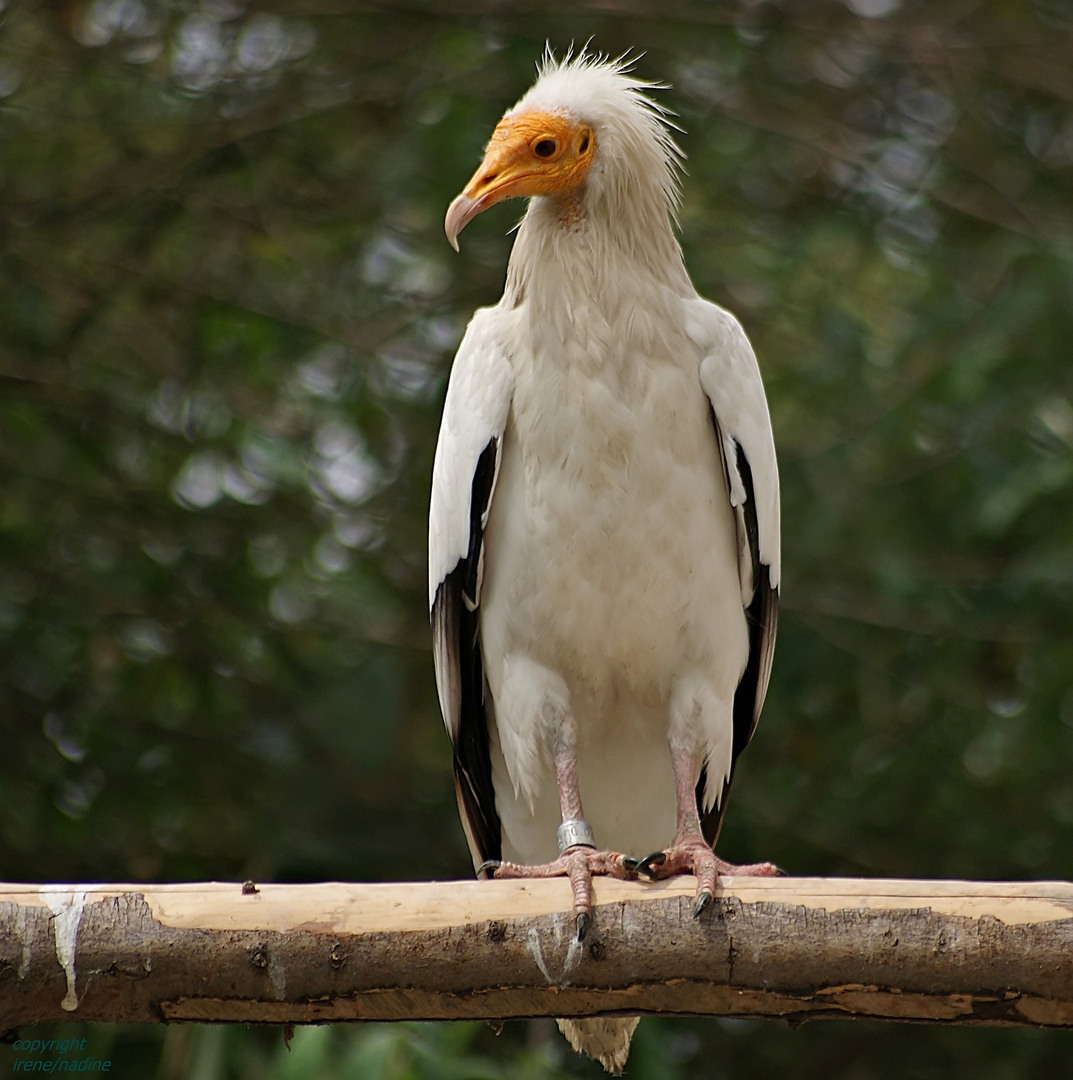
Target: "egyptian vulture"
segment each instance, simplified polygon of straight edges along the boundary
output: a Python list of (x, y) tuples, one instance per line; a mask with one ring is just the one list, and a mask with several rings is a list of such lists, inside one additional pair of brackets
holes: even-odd
[[(459, 810), (478, 874), (517, 877), (569, 876), (579, 939), (591, 915), (591, 875), (697, 876), (696, 913), (712, 899), (718, 874), (775, 874), (771, 864), (733, 867), (713, 854), (737, 757), (752, 737), (767, 689), (776, 630), (780, 557), (778, 475), (768, 407), (754, 352), (736, 318), (696, 294), (674, 232), (681, 156), (663, 111), (625, 63), (584, 54), (561, 61), (546, 56), (535, 84), (496, 126), (479, 169), (447, 211), (445, 227), (450, 244), (476, 215), (506, 198), (528, 197), (499, 304), (475, 312), (453, 362), (435, 457), (430, 512), (430, 607), (439, 698), (451, 742)], [(636, 1018), (560, 1022), (571, 1042), (613, 1070), (622, 1069)]]

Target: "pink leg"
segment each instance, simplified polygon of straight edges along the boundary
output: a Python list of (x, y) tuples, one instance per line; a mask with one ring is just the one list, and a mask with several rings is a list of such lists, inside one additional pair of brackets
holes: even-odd
[(569, 876), (573, 895), (573, 912), (575, 916), (579, 941), (585, 938), (592, 905), (592, 878), (594, 874), (633, 880), (638, 876), (622, 853), (596, 850), (590, 828), (584, 818), (577, 776), (576, 753), (576, 737), (573, 720), (567, 716), (560, 724), (554, 748), (554, 758), (563, 824), (558, 831), (560, 857), (546, 864), (530, 865), (507, 862), (499, 863), (493, 875), (497, 878), (537, 878)]
[(693, 873), (697, 879), (694, 915), (699, 916), (712, 901), (718, 877), (722, 875), (776, 876), (781, 873), (771, 862), (737, 866), (720, 859), (704, 839), (696, 803), (695, 782), (697, 759), (695, 754), (672, 745), (671, 753), (676, 786), (677, 828), (674, 844), (665, 851), (641, 860), (639, 869), (657, 880), (684, 873)]

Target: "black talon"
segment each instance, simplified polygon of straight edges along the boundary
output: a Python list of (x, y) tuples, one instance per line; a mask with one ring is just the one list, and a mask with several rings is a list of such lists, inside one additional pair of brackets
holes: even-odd
[(695, 903), (693, 914), (694, 919), (699, 918), (712, 902), (713, 898), (712, 894), (705, 889), (698, 896)]
[(490, 878), (494, 875), (494, 871), (503, 865), (500, 860), (492, 859), (487, 859), (477, 868), (477, 875), (478, 879), (484, 879), (484, 875), (486, 871), (491, 870)]
[(577, 941), (582, 942), (585, 938), (588, 928), (588, 915), (583, 912), (578, 914), (576, 918), (577, 934)]
[(667, 861), (667, 855), (665, 851), (658, 851), (652, 853), (638, 861), (634, 871), (645, 875), (652, 880), (655, 880), (654, 868), (661, 865)]

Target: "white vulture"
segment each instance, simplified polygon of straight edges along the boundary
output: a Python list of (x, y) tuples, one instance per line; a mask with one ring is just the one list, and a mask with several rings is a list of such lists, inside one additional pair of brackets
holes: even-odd
[[(473, 316), (453, 362), (435, 458), (430, 511), (430, 604), (439, 699), (453, 748), (457, 798), (477, 873), (504, 877), (569, 876), (580, 939), (591, 916), (591, 875), (697, 876), (696, 914), (711, 901), (718, 874), (774, 874), (771, 864), (733, 867), (713, 854), (737, 757), (750, 740), (766, 693), (776, 632), (780, 555), (778, 475), (768, 408), (754, 352), (735, 317), (696, 294), (674, 232), (681, 158), (664, 112), (624, 62), (584, 55), (544, 61), (534, 87), (498, 122), (478, 171), (449, 208), (444, 226), (450, 243), (477, 214), (507, 198), (530, 197), (509, 261), (503, 298)], [(559, 1021), (572, 1045), (621, 1071), (636, 1018)]]

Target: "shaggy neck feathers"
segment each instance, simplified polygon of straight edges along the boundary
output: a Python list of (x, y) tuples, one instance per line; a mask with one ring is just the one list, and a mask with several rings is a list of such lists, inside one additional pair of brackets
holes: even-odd
[(682, 156), (671, 135), (663, 110), (641, 92), (654, 86), (632, 78), (621, 64), (583, 56), (560, 63), (547, 59), (536, 84), (511, 111), (517, 113), (532, 109), (570, 113), (594, 127), (597, 157), (582, 186), (564, 195), (533, 198), (518, 233), (508, 268), (506, 296), (513, 301), (586, 296), (610, 313), (665, 289), (678, 296), (694, 295), (673, 229), (678, 200), (678, 170)]

